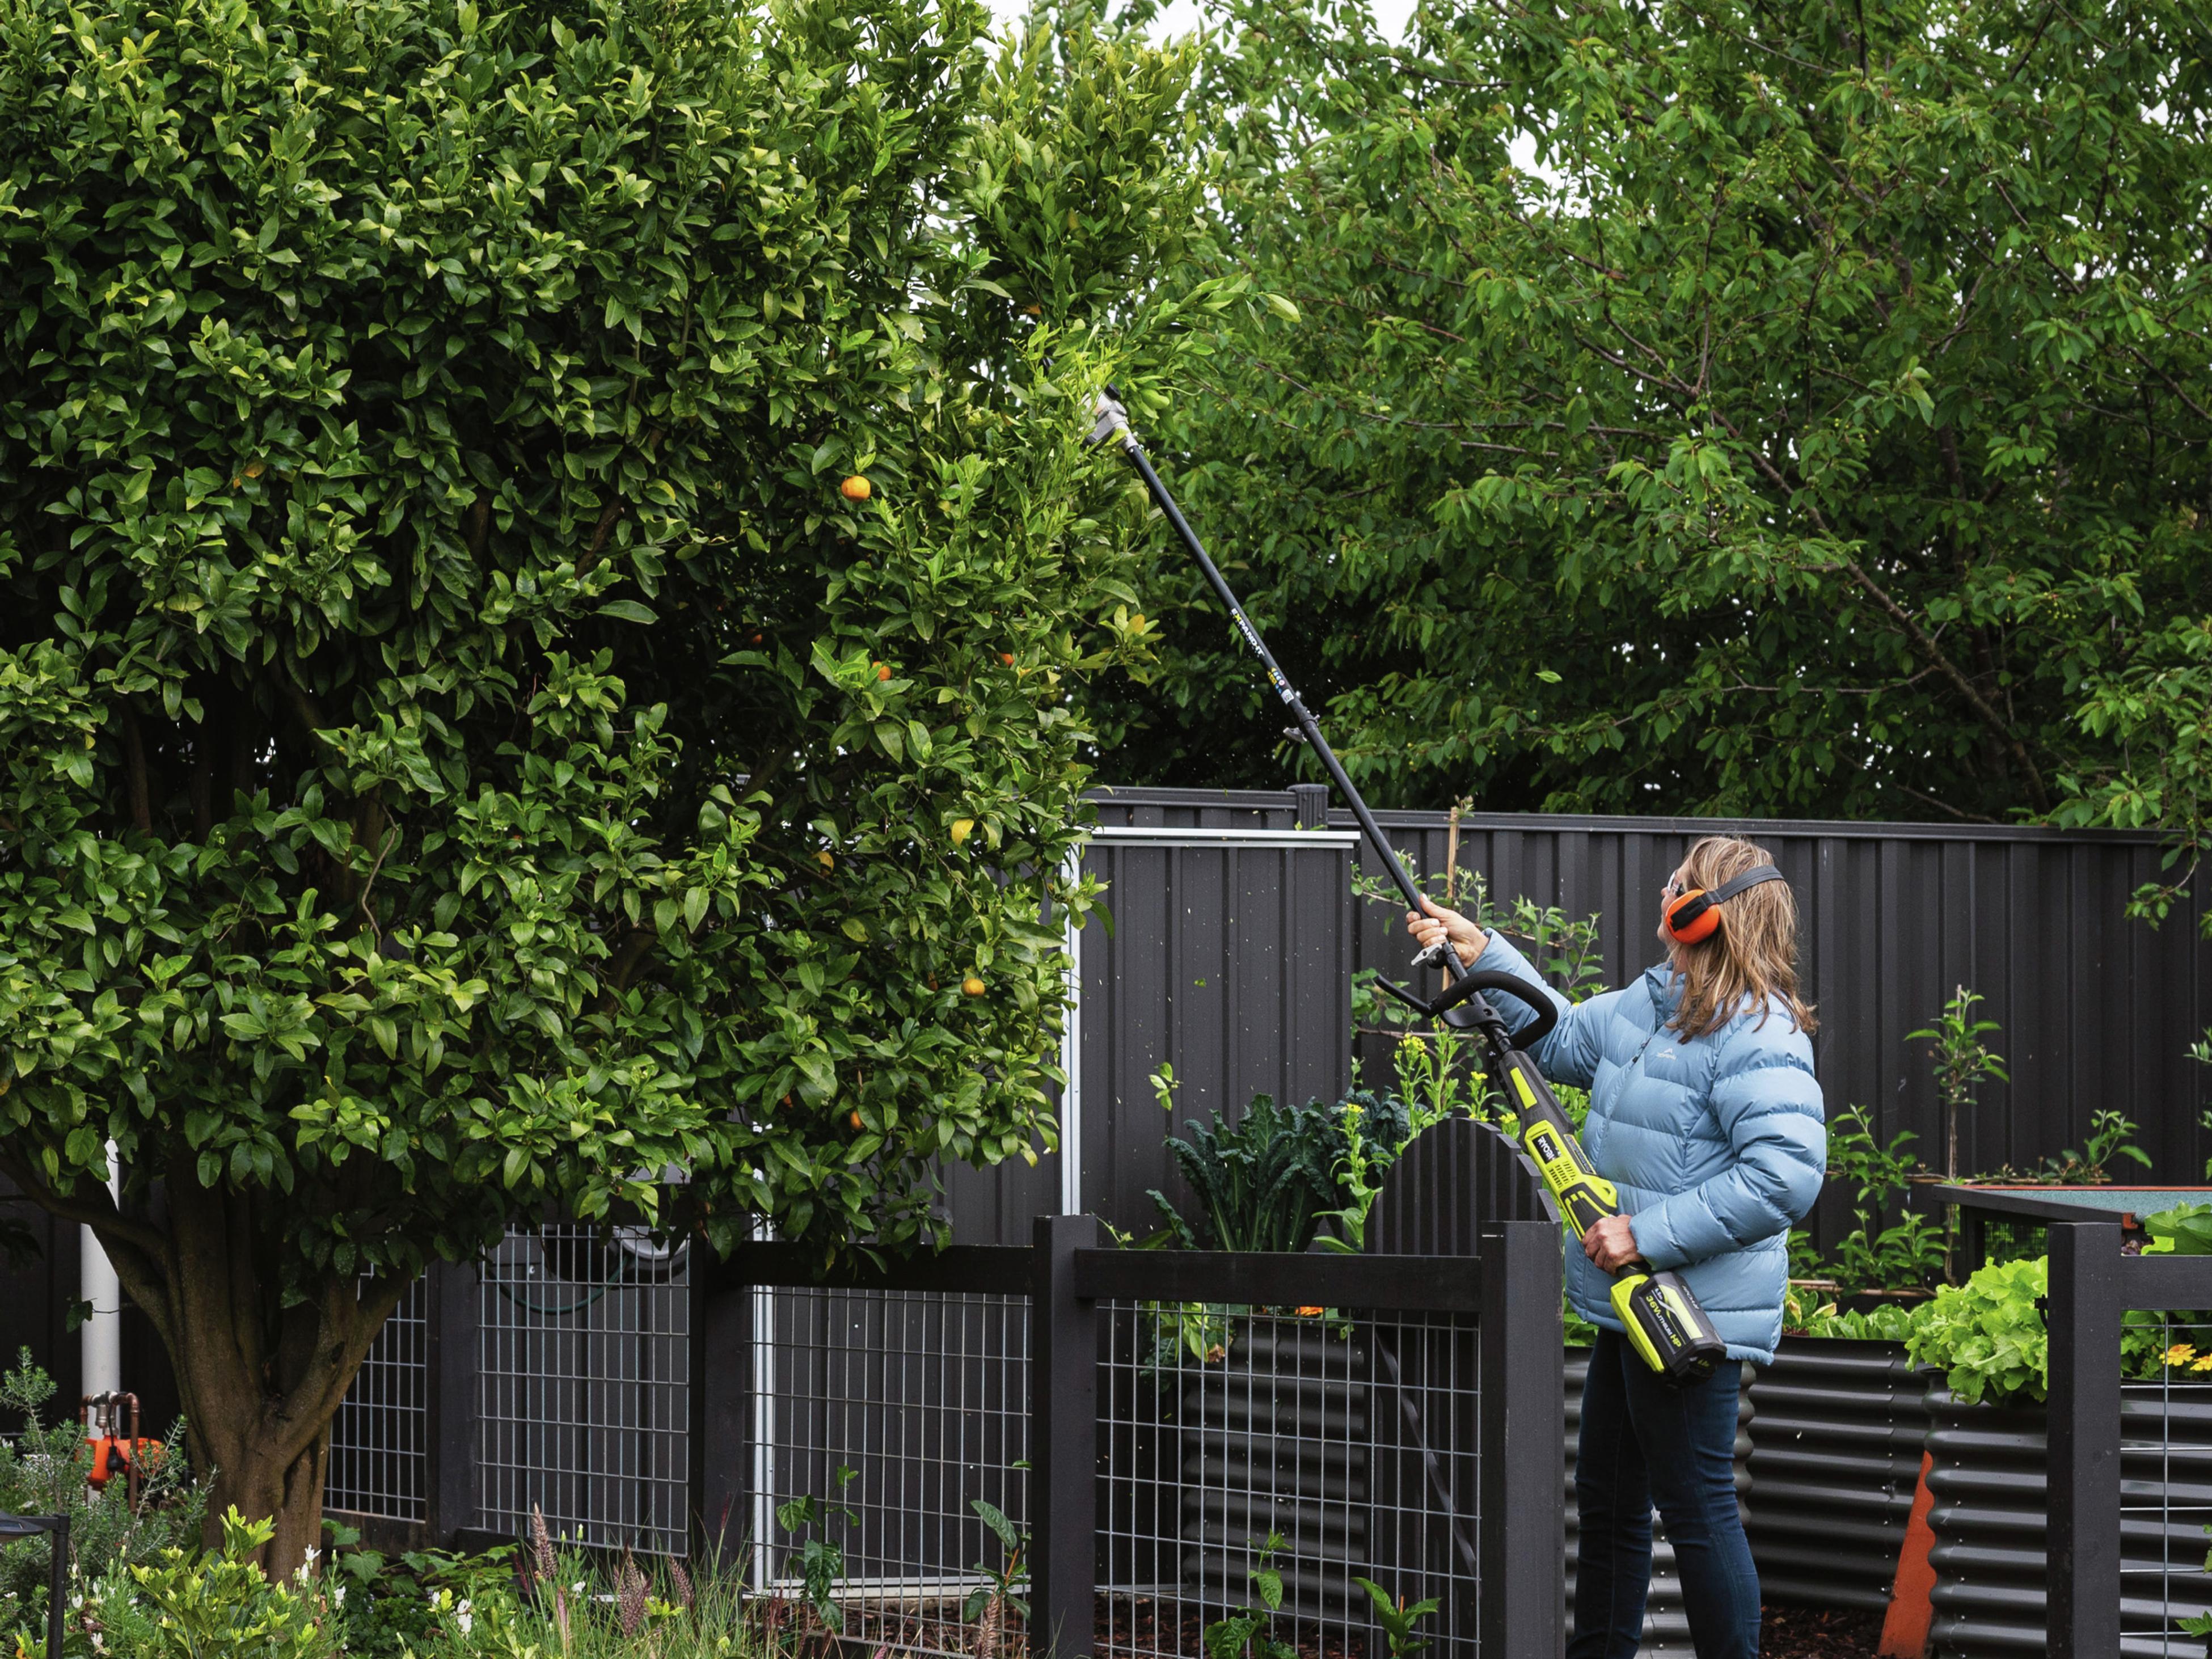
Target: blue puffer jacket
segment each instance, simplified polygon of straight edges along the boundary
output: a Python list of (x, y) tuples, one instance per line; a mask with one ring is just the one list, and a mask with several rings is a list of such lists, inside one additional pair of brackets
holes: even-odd
[[(1811, 1209), (1822, 1184), (1826, 1152), (1822, 1103), (1809, 1042), (1778, 1000), (1761, 1025), (1758, 1009), (1748, 1009), (1709, 1036), (1687, 1041), (1665, 1027), (1679, 1000), (1670, 969), (1662, 963), (1629, 987), (1574, 1005), (1552, 992), (1561, 1018), (1553, 1032), (1528, 1052), (1547, 1078), (1589, 1090), (1589, 1112), (1582, 1140), (1598, 1171), (1617, 1185), (1641, 1255), (1656, 1267), (1679, 1269), (1735, 1358), (1769, 1364), (1780, 1335), (1789, 1230)], [(1579, 1316), (1603, 1328), (1620, 1329), (1608, 1299), (1611, 1279), (1571, 1245), (1567, 1251), (1568, 1297)], [(1474, 968), (1542, 982), (1522, 955), (1494, 932)], [(1536, 1018), (1514, 998), (1497, 996), (1493, 1005), (1516, 1031)]]

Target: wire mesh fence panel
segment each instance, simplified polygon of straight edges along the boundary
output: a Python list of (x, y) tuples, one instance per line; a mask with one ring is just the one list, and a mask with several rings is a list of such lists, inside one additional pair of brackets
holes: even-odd
[(1111, 1659), (1204, 1659), (1210, 1629), (1239, 1651), (1261, 1630), (1311, 1659), (1379, 1659), (1386, 1645), (1364, 1577), (1397, 1606), (1437, 1603), (1414, 1629), (1440, 1655), (1472, 1659), (1476, 1645), (1480, 1388), (1475, 1323), (1443, 1316), (1268, 1313), (1236, 1306), (1105, 1304), (1107, 1355), (1100, 1390), (1101, 1578), (1095, 1646)]
[(2130, 1314), (2124, 1338), (2130, 1380), (2123, 1389), (2121, 1419), (2121, 1607), (2124, 1655), (2202, 1659), (2212, 1626), (2212, 1573), (2207, 1571), (2208, 1528), (2212, 1528), (2212, 1311)]
[(751, 1583), (803, 1624), (823, 1620), (873, 1647), (990, 1659), (1021, 1659), (1027, 1650), (1019, 1575), (1029, 1515), (1030, 1302), (1023, 1297), (887, 1291), (762, 1288), (754, 1291), (755, 1455)]
[(405, 1522), (422, 1522), (427, 1514), (428, 1464), (428, 1356), (430, 1298), (428, 1279), (419, 1277), (402, 1297), (374, 1341), (332, 1424), (324, 1500), (328, 1509)]
[(514, 1230), (479, 1268), (477, 1455), (481, 1483), (479, 1526), (513, 1535), (526, 1524), (533, 1506), (542, 1510), (553, 1535), (588, 1547), (678, 1556), (687, 1551), (690, 1328), (688, 1249), (658, 1245), (641, 1231), (550, 1224), (538, 1230)]

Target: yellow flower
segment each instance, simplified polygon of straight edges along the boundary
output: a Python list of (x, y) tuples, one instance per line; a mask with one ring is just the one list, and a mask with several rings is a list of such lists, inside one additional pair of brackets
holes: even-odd
[(2192, 1345), (2179, 1342), (2167, 1349), (2163, 1357), (2163, 1363), (2170, 1366), (2182, 1365), (2196, 1357), (2196, 1351)]
[(1323, 1307), (1317, 1306), (1298, 1306), (1295, 1311), (1297, 1316), (1303, 1317), (1318, 1317), (1324, 1312)]
[(2206, 1354), (2197, 1358), (2189, 1368), (2191, 1371), (2203, 1371), (2212, 1370), (2212, 1354)]

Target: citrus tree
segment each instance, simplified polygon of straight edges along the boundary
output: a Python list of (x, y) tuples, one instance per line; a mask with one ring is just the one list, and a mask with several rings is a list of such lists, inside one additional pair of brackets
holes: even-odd
[[(2053, 9), (1999, 0), (1866, 0), (1864, 4), (1485, 0), (1420, 7), (1405, 45), (1382, 40), (1358, 5), (1234, 5), (1196, 100), (1228, 162), (1200, 273), (1240, 272), (1295, 301), (1301, 320), (1226, 328), (1204, 380), (1152, 433), (1294, 679), (1324, 697), (1345, 761), (1386, 800), (1437, 805), (1470, 793), (1485, 807), (2005, 819), (2069, 811), (2114, 822), (2198, 822), (2211, 591), (2204, 478), (2212, 423), (2212, 284), (2201, 246), (2211, 176), (2201, 8), (2172, 0)], [(1172, 566), (1160, 579), (1167, 667), (1150, 691), (1107, 687), (1095, 709), (1131, 780), (1253, 781), (1280, 775), (1283, 722), (1195, 579)]]
[(46, 1208), (91, 1224), (172, 1355), (215, 1502), (277, 1522), (265, 1558), (284, 1571), (317, 1539), (330, 1420), (389, 1308), (429, 1258), (462, 1260), (545, 1213), (690, 1228), (724, 1243), (760, 1218), (823, 1249), (909, 1248), (942, 1236), (929, 1170), (943, 1157), (990, 1164), (1052, 1144), (1048, 1063), (1063, 1004), (1059, 927), (1091, 896), (1066, 878), (1085, 732), (1068, 698), (1078, 677), (1146, 653), (1110, 500), (1124, 481), (1081, 447), (1089, 392), (1110, 370), (1146, 397), (1174, 362), (1176, 318), (1105, 343), (1094, 314), (1188, 225), (1197, 184), (1176, 112), (1188, 62), (1074, 31), (992, 52), (969, 0), (890, 0), (851, 16), (809, 4), (609, 0), (497, 9), (460, 0), (125, 0), (99, 9), (18, 0), (0, 8), (0, 1170)]

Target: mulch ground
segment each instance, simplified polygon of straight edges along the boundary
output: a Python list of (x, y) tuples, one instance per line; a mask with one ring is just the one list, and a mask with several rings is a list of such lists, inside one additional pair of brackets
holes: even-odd
[(1762, 1659), (1876, 1659), (1884, 1616), (1881, 1613), (1859, 1610), (1841, 1611), (1770, 1605), (1763, 1609)]
[[(1876, 1659), (1884, 1615), (1877, 1612), (1825, 1610), (1771, 1605), (1763, 1608), (1762, 1659)], [(1201, 1617), (1195, 1608), (1176, 1603), (1156, 1604), (1150, 1597), (1101, 1596), (1097, 1603), (1097, 1649), (1111, 1659), (1128, 1659), (1129, 1656), (1176, 1656), (1194, 1659), (1204, 1654)], [(883, 1646), (898, 1651), (973, 1656), (973, 1634), (954, 1620), (920, 1620), (872, 1611), (848, 1627), (846, 1654), (871, 1654)], [(1363, 1644), (1355, 1638), (1349, 1644), (1302, 1629), (1293, 1638), (1299, 1659), (1363, 1659)], [(1018, 1632), (1010, 1631), (992, 1659), (1028, 1659), (1026, 1643)]]

